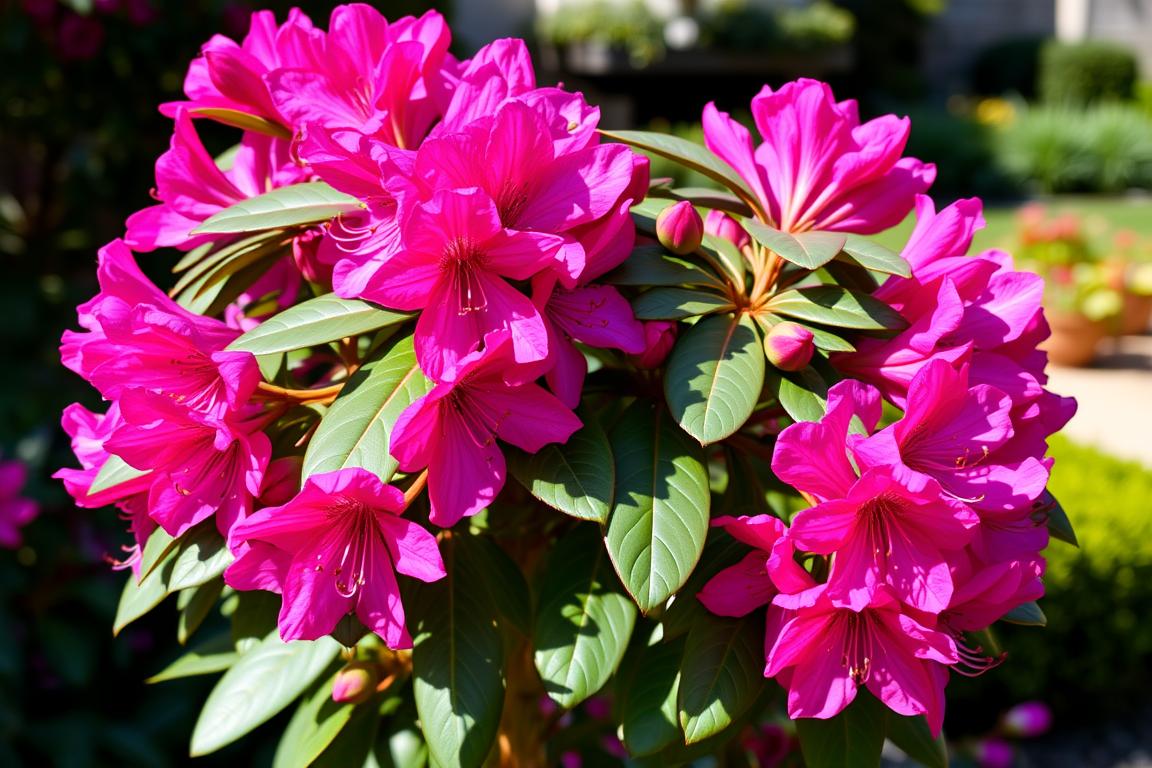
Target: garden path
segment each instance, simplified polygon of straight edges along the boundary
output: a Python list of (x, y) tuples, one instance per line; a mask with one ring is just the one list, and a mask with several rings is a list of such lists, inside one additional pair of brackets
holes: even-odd
[(1068, 368), (1051, 366), (1049, 388), (1058, 394), (1076, 397), (1079, 403), (1078, 411), (1063, 432), (1072, 439), (1095, 446), (1118, 457), (1140, 461), (1152, 469), (1152, 335), (1121, 337), (1104, 341), (1095, 365), (1087, 368)]

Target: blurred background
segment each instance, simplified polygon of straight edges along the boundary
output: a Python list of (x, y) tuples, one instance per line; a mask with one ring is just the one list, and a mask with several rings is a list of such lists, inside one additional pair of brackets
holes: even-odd
[[(1051, 448), (1057, 462), (1051, 486), (1076, 525), (1080, 550), (1055, 542), (1049, 551), (1047, 630), (1007, 626), (999, 635), (1010, 661), (981, 679), (955, 678), (950, 685), (947, 729), (958, 766), (1152, 766), (1152, 438), (1152, 197), (1152, 0), (462, 0), (395, 2), (374, 3), (390, 18), (435, 7), (450, 18), (459, 57), (500, 36), (524, 36), (532, 46), (542, 82), (562, 82), (603, 107), (603, 126), (660, 129), (700, 141), (699, 112), (709, 99), (741, 119), (758, 88), (806, 75), (829, 80), (840, 98), (857, 98), (864, 118), (892, 111), (913, 117), (909, 154), (938, 163), (937, 204), (975, 195), (985, 198), (987, 224), (973, 248), (1003, 248), (1048, 279), (1053, 389), (1080, 399), (1080, 412)], [(204, 0), (0, 0), (0, 349), (9, 350), (0, 381), (0, 766), (168, 766), (186, 763), (187, 740), (212, 678), (143, 684), (177, 655), (174, 606), (167, 605), (113, 639), (110, 628), (125, 575), (108, 566), (127, 539), (114, 512), (77, 510), (50, 474), (74, 463), (58, 424), (61, 408), (74, 401), (99, 408), (94, 392), (58, 364), (59, 334), (75, 323), (75, 305), (95, 294), (95, 250), (122, 232), (125, 216), (150, 203), (154, 161), (167, 147), (171, 127), (156, 105), (178, 97), (186, 65), (213, 33), (242, 38), (250, 11), (270, 7), (281, 17), (296, 4), (322, 25), (333, 3)], [(204, 766), (269, 763), (285, 715), (238, 746), (195, 763)], [(656, 162), (653, 173), (700, 185), (668, 163)], [(140, 260), (161, 281), (168, 264), (158, 255)], [(883, 237), (887, 246), (900, 248), (912, 221)], [(225, 148), (229, 132), (206, 130), (209, 148)], [(1028, 726), (1009, 707), (1028, 702)]]

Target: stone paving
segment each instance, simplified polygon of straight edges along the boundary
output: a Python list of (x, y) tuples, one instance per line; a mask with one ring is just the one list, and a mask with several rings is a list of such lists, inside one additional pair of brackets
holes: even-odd
[(1077, 413), (1063, 432), (1073, 440), (1095, 446), (1118, 457), (1139, 461), (1152, 469), (1152, 335), (1122, 337), (1107, 340), (1101, 344), (1098, 358), (1092, 367), (1078, 368), (1049, 367), (1050, 380), (1048, 388), (1059, 394), (1076, 397), (1079, 405)]

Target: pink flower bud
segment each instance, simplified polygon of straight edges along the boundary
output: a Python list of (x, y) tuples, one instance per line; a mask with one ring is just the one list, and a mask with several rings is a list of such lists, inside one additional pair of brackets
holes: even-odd
[(1014, 751), (1010, 744), (998, 738), (988, 738), (977, 743), (974, 749), (974, 757), (980, 768), (1010, 768), (1014, 763)]
[(704, 229), (706, 233), (731, 242), (738, 248), (742, 248), (751, 244), (751, 238), (739, 223), (732, 217), (719, 210), (710, 210), (704, 221)]
[(645, 321), (644, 326), (644, 334), (645, 350), (641, 354), (631, 356), (632, 361), (640, 368), (655, 368), (661, 365), (674, 345), (677, 334), (677, 327), (675, 322), (665, 321)]
[(769, 362), (780, 370), (789, 371), (799, 371), (808, 365), (814, 353), (813, 333), (799, 324), (788, 322), (782, 322), (773, 327), (764, 339), (764, 348)]
[(1048, 731), (1052, 723), (1052, 715), (1050, 710), (1044, 703), (1037, 701), (1028, 701), (1014, 707), (1004, 714), (1001, 723), (1003, 732), (1007, 735), (1017, 737), (1035, 737)]
[(661, 244), (671, 252), (678, 255), (686, 255), (696, 250), (701, 244), (704, 231), (703, 220), (689, 201), (681, 201), (667, 207), (658, 215), (656, 223), (657, 236)]
[(368, 700), (374, 693), (377, 685), (379, 676), (376, 665), (365, 662), (351, 662), (338, 672), (333, 684), (332, 695), (333, 701), (340, 703), (359, 704)]

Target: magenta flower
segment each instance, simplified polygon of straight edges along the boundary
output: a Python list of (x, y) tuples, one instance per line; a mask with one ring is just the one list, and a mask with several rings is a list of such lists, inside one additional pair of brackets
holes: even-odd
[(530, 381), (538, 374), (515, 364), (512, 340), (506, 331), (489, 335), (483, 348), (461, 359), (452, 380), (442, 382), (404, 411), (397, 421), (391, 437), (390, 450), (405, 473), (427, 468), (429, 497), (431, 505), (430, 521), (441, 527), (451, 527), (463, 517), (476, 514), (496, 497), (504, 485), (506, 469), (503, 453), (496, 444), (495, 437), (533, 453), (549, 443), (564, 442), (582, 425), (579, 419), (554, 396)]
[(697, 597), (711, 613), (723, 616), (742, 616), (761, 606), (769, 603), (778, 592), (790, 593), (803, 590), (811, 586), (811, 577), (794, 561), (792, 542), (786, 537), (787, 529), (781, 520), (768, 515), (719, 517), (712, 520), (712, 525), (722, 527), (735, 538), (754, 548), (740, 562), (720, 571), (703, 586)]
[(926, 190), (935, 178), (935, 167), (912, 158), (901, 158), (909, 130), (909, 120), (889, 115), (861, 124), (855, 101), (836, 102), (827, 83), (801, 78), (774, 91), (767, 86), (752, 100), (751, 109), (757, 128), (765, 141), (755, 148), (748, 130), (710, 103), (703, 111), (704, 140), (709, 149), (734, 168), (756, 194), (757, 200), (773, 225), (785, 231), (832, 230), (871, 234), (899, 224), (911, 209), (916, 195)]
[(900, 611), (900, 602), (885, 588), (880, 588), (860, 610), (838, 606), (829, 597), (823, 584), (794, 595), (777, 595), (769, 611), (766, 641), (767, 654), (766, 677), (776, 677), (788, 690), (788, 713), (791, 718), (808, 717), (826, 719), (835, 716), (853, 701), (861, 684), (893, 711), (903, 715), (926, 715), (932, 734), (940, 734), (944, 712), (943, 691), (947, 676), (945, 666), (957, 662), (957, 651), (951, 637)]
[(227, 537), (234, 524), (251, 513), (254, 497), (259, 493), (271, 451), (270, 440), (259, 429), (258, 422), (222, 418), (189, 410), (171, 399), (155, 393), (132, 389), (125, 392), (120, 402), (126, 424), (105, 441), (105, 450), (119, 456), (134, 468), (151, 471), (147, 513), (172, 536), (179, 536), (203, 520), (215, 516), (218, 530)]
[(119, 399), (130, 387), (162, 393), (189, 408), (220, 416), (245, 404), (262, 378), (254, 357), (250, 353), (224, 350), (240, 333), (217, 320), (191, 313), (168, 298), (142, 274), (122, 241), (116, 240), (100, 250), (98, 274), (101, 293), (78, 308), (79, 323), (88, 333), (64, 332), (60, 351), (63, 364), (92, 383), (108, 399)]
[(404, 624), (404, 609), (395, 572), (429, 582), (445, 577), (444, 563), (433, 535), (403, 516), (404, 496), (396, 487), (385, 485), (369, 471), (352, 467), (307, 478), (301, 491), (289, 503), (260, 510), (234, 528), (234, 540), (238, 546), (236, 561), (224, 572), (227, 583), (238, 590), (269, 590), (284, 595), (280, 613), (280, 637), (286, 640), (314, 640), (331, 632), (344, 615), (353, 613), (391, 648), (411, 648), (412, 641)]
[(345, 614), (353, 613), (393, 649), (411, 648), (412, 642), (405, 626), (405, 616), (395, 572), (432, 583), (446, 575), (435, 538), (416, 523), (401, 517), (406, 502), (399, 489), (382, 483), (374, 474), (359, 468), (349, 468), (309, 477), (297, 496), (282, 506), (263, 508), (236, 526), (233, 539), (242, 544), (236, 560), (225, 572), (226, 583), (239, 590), (266, 589), (283, 593), (279, 622), (280, 634), (283, 640), (316, 639), (330, 633)]
[(672, 321), (643, 321), (644, 339), (644, 350), (632, 358), (633, 363), (641, 368), (650, 369), (659, 367), (667, 357), (675, 343), (678, 333), (678, 325)]
[(27, 469), (23, 462), (16, 460), (0, 461), (0, 547), (11, 549), (19, 548), (24, 540), (20, 530), (38, 516), (40, 510), (38, 505), (34, 500), (20, 496), (27, 479)]

